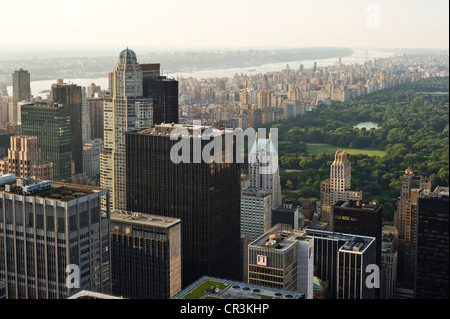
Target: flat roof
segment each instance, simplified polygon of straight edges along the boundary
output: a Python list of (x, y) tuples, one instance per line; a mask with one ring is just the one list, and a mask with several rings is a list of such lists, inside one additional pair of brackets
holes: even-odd
[(251, 242), (249, 246), (269, 249), (280, 250), (286, 250), (296, 243), (298, 241), (307, 241), (312, 240), (312, 236), (308, 235), (305, 231), (282, 228), (277, 228), (275, 225), (271, 230), (258, 238), (252, 242)]
[[(16, 188), (9, 192), (4, 189), (6, 185), (0, 186), (0, 192), (4, 192), (4, 193), (30, 197), (40, 197), (53, 200), (57, 200), (66, 202), (97, 192), (107, 191), (107, 189), (105, 188), (83, 185), (50, 181), (52, 187), (49, 189), (40, 190), (34, 193), (27, 195), (23, 194), (20, 186)], [(32, 184), (26, 185), (28, 186), (33, 185), (39, 182), (46, 182), (39, 180), (33, 180)], [(17, 184), (17, 181), (21, 179), (19, 178), (15, 180)]]
[(123, 223), (149, 226), (153, 226), (157, 227), (164, 228), (170, 227), (177, 224), (181, 222), (181, 219), (156, 215), (139, 213), (140, 212), (120, 211), (112, 211), (110, 214), (111, 222), (121, 222)]
[(304, 299), (304, 293), (281, 289), (272, 288), (253, 284), (230, 280), (207, 276), (203, 276), (176, 295), (171, 299), (259, 299)]
[(66, 299), (123, 299), (125, 298), (121, 297), (110, 295), (104, 293), (100, 293), (86, 290), (82, 290), (69, 297)]

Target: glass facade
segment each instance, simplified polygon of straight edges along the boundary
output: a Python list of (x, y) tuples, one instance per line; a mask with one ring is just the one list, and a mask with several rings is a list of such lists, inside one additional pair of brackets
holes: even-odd
[(71, 136), (70, 115), (66, 106), (55, 104), (53, 105), (42, 103), (31, 104), (23, 105), (21, 109), (22, 125), (22, 135), (29, 136), (37, 136), (38, 146), (41, 150), (41, 161), (53, 162), (53, 181), (67, 181), (71, 179), (71, 160), (72, 156), (71, 145)]
[[(170, 139), (170, 134), (159, 132), (157, 127), (156, 132), (151, 133), (152, 129), (125, 133), (126, 145), (126, 188), (127, 210), (164, 216), (180, 218), (182, 223), (183, 287), (204, 275), (210, 275), (238, 280), (242, 279), (242, 268), (240, 264), (240, 163), (209, 163), (173, 163), (170, 156), (170, 151), (173, 145), (179, 141)], [(190, 143), (190, 159), (194, 155), (193, 143)], [(208, 141), (202, 140), (202, 149)]]

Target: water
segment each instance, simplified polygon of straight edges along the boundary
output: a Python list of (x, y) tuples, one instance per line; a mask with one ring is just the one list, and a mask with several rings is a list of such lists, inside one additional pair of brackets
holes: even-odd
[[(221, 69), (199, 70), (194, 72), (168, 73), (164, 72), (163, 75), (174, 78), (179, 77), (187, 78), (191, 77), (199, 79), (220, 77), (232, 77), (236, 74), (262, 74), (276, 71), (280, 71), (288, 65), (290, 69), (298, 69), (302, 63), (305, 68), (312, 68), (315, 61), (319, 67), (334, 65), (338, 60), (338, 58), (328, 58), (317, 60), (300, 60), (265, 64), (263, 65)], [(48, 93), (40, 93), (43, 91), (51, 89), (51, 85), (57, 82), (54, 80), (31, 81), (31, 92), (34, 97), (40, 96), (45, 99)], [(105, 90), (108, 86), (108, 77), (93, 79), (64, 79), (64, 83), (73, 83), (83, 87), (87, 86), (93, 83)], [(349, 64), (364, 63), (366, 59), (366, 50), (354, 49), (354, 53), (350, 56), (342, 58), (342, 64)], [(370, 50), (367, 53), (369, 59), (374, 57), (377, 58), (384, 58), (392, 56), (395, 52)], [(9, 96), (12, 96), (12, 86), (7, 86)]]
[(354, 128), (358, 128), (359, 129), (365, 128), (367, 130), (374, 129), (378, 129), (380, 127), (377, 123), (371, 122), (363, 122), (354, 126)]

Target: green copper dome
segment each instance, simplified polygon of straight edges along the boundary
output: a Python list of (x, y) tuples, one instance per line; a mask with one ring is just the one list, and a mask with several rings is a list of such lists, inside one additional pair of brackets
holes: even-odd
[(134, 59), (136, 59), (136, 55), (134, 51), (130, 49), (126, 48), (128, 49), (126, 49), (122, 51), (121, 52), (119, 56), (119, 58)]

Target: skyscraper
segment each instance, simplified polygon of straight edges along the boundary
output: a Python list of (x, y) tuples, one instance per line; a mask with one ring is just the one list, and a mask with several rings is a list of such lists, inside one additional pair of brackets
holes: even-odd
[(82, 160), (82, 150), (83, 146), (82, 139), (82, 123), (81, 125), (82, 117), (82, 89), (79, 85), (63, 83), (63, 80), (58, 80), (57, 83), (52, 85), (51, 90), (51, 99), (52, 103), (61, 104), (65, 106), (70, 117), (70, 141), (71, 157), (75, 164), (75, 173), (83, 173)]
[(419, 196), (429, 194), (431, 190), (431, 180), (426, 177), (418, 178), (414, 178), (414, 173), (412, 169), (408, 168), (403, 176), (402, 186), (397, 204), (397, 208), (394, 214), (394, 225), (398, 231), (398, 283), (404, 288), (413, 290), (414, 281), (416, 248), (416, 243), (417, 235), (416, 231), (417, 227), (417, 203)]
[[(126, 188), (127, 210), (182, 219), (182, 224), (183, 288), (203, 275), (208, 275), (237, 280), (242, 279), (242, 269), (240, 262), (240, 164), (235, 161), (229, 163), (225, 162), (224, 142), (226, 131), (214, 130), (210, 127), (175, 124), (156, 125), (151, 128), (126, 133)], [(221, 161), (206, 162), (201, 159), (196, 160), (196, 156), (201, 155), (211, 141), (202, 138), (208, 135), (208, 130), (220, 141), (219, 148), (222, 153)], [(183, 142), (186, 147), (183, 151), (189, 156), (190, 162), (183, 161), (176, 163), (171, 156), (172, 147), (176, 147)], [(170, 135), (177, 134), (175, 130), (183, 131), (183, 138), (172, 140)]]
[[(99, 292), (110, 293), (109, 210), (103, 213), (100, 209), (100, 197), (109, 197), (108, 190), (70, 184), (43, 182), (27, 184), (27, 180), (19, 180), (0, 187), (0, 280), (6, 284), (7, 299), (64, 299), (80, 290), (87, 289)], [(68, 286), (66, 280), (69, 275), (65, 269), (72, 264), (73, 285), (79, 280), (79, 288)], [(77, 279), (74, 274), (80, 274)]]
[(321, 212), (322, 214), (321, 221), (329, 224), (330, 228), (333, 229), (333, 205), (339, 201), (358, 200), (362, 200), (362, 192), (351, 190), (351, 164), (347, 157), (347, 152), (338, 150), (335, 154), (335, 159), (330, 168), (330, 178), (321, 183)]
[(181, 223), (180, 219), (138, 213), (122, 212), (111, 212), (111, 259), (112, 281), (112, 295), (135, 299), (168, 299), (181, 291), (182, 278), (181, 273), (182, 266), (181, 261)]
[(312, 299), (313, 295), (313, 275), (314, 269), (313, 258), (314, 242), (312, 237), (307, 235), (304, 231), (292, 230), (289, 225), (278, 224), (271, 229), (266, 233), (250, 243), (248, 247), (249, 253), (248, 269), (249, 271), (248, 278), (249, 283), (275, 288), (296, 291), (304, 293), (306, 299)]
[(18, 113), (17, 106), (18, 102), (23, 101), (31, 101), (30, 75), (29, 72), (21, 68), (15, 71), (12, 76), (13, 84), (13, 109), (12, 118), (10, 117), (9, 121), (15, 125), (17, 125), (18, 117)]
[(272, 208), (278, 207), (282, 205), (281, 186), (280, 181), (277, 149), (273, 141), (269, 135), (269, 139), (257, 137), (249, 152), (248, 158), (249, 164), (250, 186), (252, 188), (257, 188), (270, 190), (272, 194)]
[(126, 184), (125, 141), (124, 132), (151, 126), (153, 123), (153, 113), (152, 100), (143, 97), (143, 74), (134, 51), (127, 48), (119, 54), (119, 58), (112, 75), (113, 84), (111, 96), (104, 99), (104, 147), (102, 150), (100, 163), (101, 167), (100, 186), (111, 189), (111, 208), (115, 210), (126, 210), (126, 201), (125, 197), (126, 189)]
[(449, 188), (437, 186), (435, 191), (427, 195), (423, 195), (419, 196), (418, 201), (417, 242), (414, 283), (414, 297), (417, 299), (449, 299), (449, 266), (448, 268), (449, 257)]
[(21, 109), (22, 119), (22, 135), (29, 136), (33, 136), (37, 137), (37, 145), (41, 152), (41, 158), (43, 162), (53, 162), (53, 181), (69, 181), (71, 178), (71, 153), (70, 116), (66, 106), (59, 104), (49, 104), (42, 102), (24, 104)]
[(329, 288), (328, 295), (330, 299), (375, 299), (375, 288), (369, 288), (366, 284), (366, 279), (369, 274), (366, 270), (367, 266), (375, 263), (376, 258), (375, 237), (339, 233), (309, 228), (305, 228), (306, 235), (314, 238), (314, 265), (316, 268), (317, 277), (327, 283)]
[(241, 232), (250, 235), (249, 240), (252, 241), (261, 236), (271, 228), (271, 215), (272, 205), (271, 201), (272, 197), (270, 190), (249, 188), (241, 191)]
[(49, 162), (41, 162), (41, 151), (37, 146), (37, 137), (19, 136), (11, 136), (11, 146), (8, 150), (8, 157), (0, 161), (0, 175), (11, 173), (20, 178), (30, 177), (41, 180), (52, 180), (53, 163)]
[(166, 123), (178, 123), (178, 81), (160, 75), (160, 65), (155, 63), (156, 64), (140, 64), (143, 72), (143, 96), (153, 100), (153, 123), (157, 124)]

